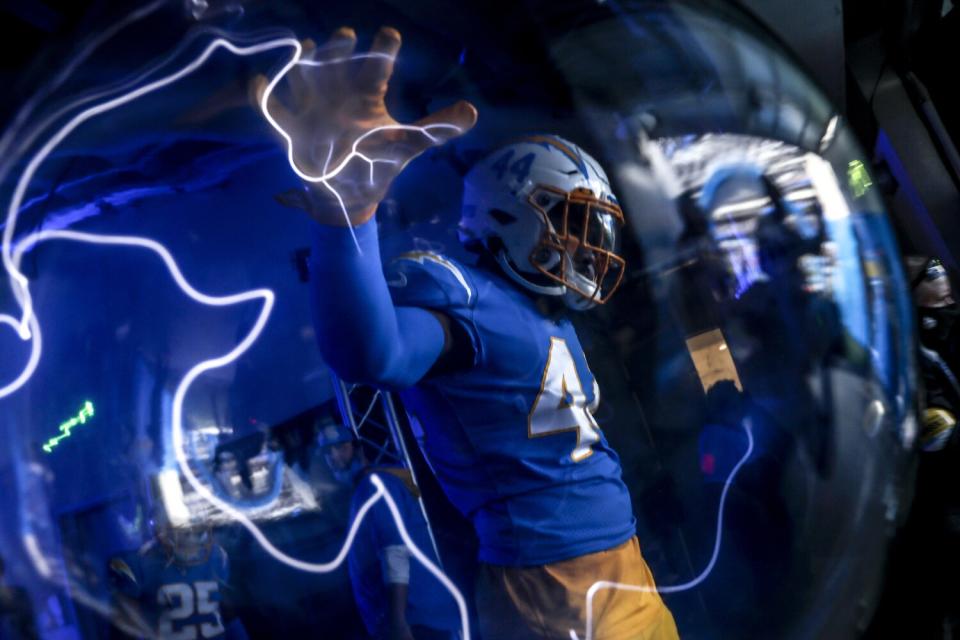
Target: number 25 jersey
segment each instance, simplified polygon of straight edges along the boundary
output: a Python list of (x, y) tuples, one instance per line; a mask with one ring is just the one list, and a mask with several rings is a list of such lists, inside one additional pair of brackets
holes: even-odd
[(475, 355), (472, 367), (459, 372), (428, 377), (400, 393), (405, 405), (423, 426), (423, 449), (450, 501), (474, 523), (480, 542), (480, 560), (492, 564), (512, 566), (543, 565), (615, 547), (635, 535), (635, 521), (627, 488), (622, 481), (620, 463), (591, 414), (599, 401), (599, 391), (570, 320), (548, 318), (522, 289), (489, 269), (463, 265), (435, 253), (415, 252), (400, 256), (387, 267), (386, 275), (394, 305), (439, 310), (463, 327), (470, 336)]
[(228, 579), (228, 560), (223, 548), (215, 545), (207, 559), (199, 564), (184, 566), (177, 565), (156, 541), (151, 541), (137, 552), (112, 559), (109, 566), (113, 589), (140, 603), (140, 612), (148, 623), (156, 625), (156, 635), (161, 640), (195, 640), (224, 637), (225, 630), (221, 616), (222, 589)]

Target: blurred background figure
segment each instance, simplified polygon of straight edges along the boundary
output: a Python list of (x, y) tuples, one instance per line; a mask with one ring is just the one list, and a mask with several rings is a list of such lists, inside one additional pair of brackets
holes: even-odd
[[(154, 516), (154, 537), (137, 551), (116, 556), (109, 561), (109, 575), (117, 626), (126, 630), (138, 630), (143, 637), (170, 640), (188, 638), (220, 638), (226, 640), (245, 640), (247, 636), (242, 624), (233, 614), (225, 597), (229, 589), (229, 561), (226, 551), (215, 542), (212, 529), (208, 523), (180, 519), (176, 508), (171, 508), (168, 502), (159, 499)], [(172, 479), (179, 484), (179, 476)]]
[(368, 465), (367, 455), (350, 430), (335, 422), (332, 417), (326, 416), (319, 421), (316, 439), (317, 449), (326, 468), (328, 481), (320, 484), (319, 489), (322, 493), (325, 506), (331, 517), (342, 523), (345, 531), (351, 522), (350, 506), (355, 488), (359, 480), (359, 475)]
[[(793, 556), (786, 552), (792, 547), (794, 522), (789, 513), (783, 491), (783, 470), (794, 446), (792, 438), (731, 380), (720, 380), (706, 391), (706, 415), (700, 438), (700, 464), (707, 504), (719, 510), (724, 491), (726, 495), (723, 504), (723, 541), (716, 571), (739, 584), (738, 589), (731, 590), (725, 587), (726, 581), (708, 581), (705, 587), (715, 619), (735, 621), (737, 628), (749, 629), (758, 636), (782, 631), (778, 621), (788, 616), (790, 591), (784, 588), (791, 578)], [(759, 612), (753, 603), (762, 596), (768, 604)], [(755, 525), (760, 521), (765, 523), (761, 529)]]
[(960, 407), (960, 386), (958, 382), (957, 307), (947, 272), (939, 259), (925, 256), (907, 256), (906, 267), (917, 312), (919, 332), (919, 371), (924, 385), (921, 396), (918, 470), (913, 505), (907, 521), (894, 546), (884, 594), (877, 618), (868, 637), (879, 638), (902, 633), (919, 638), (953, 638), (960, 630), (960, 592), (954, 579), (960, 569), (960, 461), (956, 432), (957, 412)]
[(9, 585), (6, 580), (5, 569), (5, 562), (0, 555), (0, 637), (4, 640), (34, 640), (38, 638), (34, 618), (34, 613), (32, 603), (25, 588)]
[(951, 441), (956, 422), (957, 411), (960, 407), (960, 386), (956, 375), (960, 368), (960, 347), (957, 343), (957, 318), (960, 312), (954, 299), (948, 273), (938, 258), (909, 257), (906, 265), (911, 275), (911, 287), (917, 308), (920, 345), (920, 369), (925, 385), (925, 407), (923, 415), (921, 435), (921, 448), (927, 452), (944, 450)]
[[(385, 500), (379, 498), (365, 516), (349, 554), (349, 568), (354, 594), (365, 625), (371, 636), (379, 640), (452, 640), (460, 629), (460, 620), (456, 604), (449, 592), (410, 552), (400, 534), (398, 526)], [(376, 474), (395, 503), (406, 529), (415, 545), (438, 565), (430, 531), (418, 500), (420, 494), (409, 472), (399, 466), (370, 466), (363, 448), (350, 430), (341, 425), (327, 424), (319, 431), (318, 442), (335, 480), (351, 490), (351, 523), (377, 490), (369, 476)]]
[(802, 257), (821, 252), (822, 238), (816, 233), (806, 238), (796, 227), (802, 212), (787, 200), (769, 177), (755, 168), (736, 167), (722, 174), (724, 180), (714, 188), (714, 197), (744, 197), (737, 192), (745, 190), (767, 203), (756, 223), (755, 236), (758, 271), (729, 307), (732, 332), (753, 343), (740, 364), (746, 385), (761, 404), (777, 417), (777, 421), (803, 443), (817, 472), (822, 475), (828, 474), (834, 447), (834, 425), (830, 416), (832, 392), (828, 369), (832, 357), (844, 357), (851, 341), (847, 340), (837, 307), (831, 298), (811, 290), (807, 273), (802, 269)]

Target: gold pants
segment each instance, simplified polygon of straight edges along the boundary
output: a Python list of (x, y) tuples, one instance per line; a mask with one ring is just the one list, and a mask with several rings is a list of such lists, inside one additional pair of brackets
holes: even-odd
[(644, 587), (647, 591), (607, 588), (597, 589), (592, 601), (591, 640), (674, 640), (679, 637), (673, 617), (656, 591), (653, 576), (640, 552), (638, 541), (635, 537), (617, 547), (544, 566), (510, 567), (481, 564), (477, 587), (477, 600), (481, 637), (485, 640), (571, 640), (570, 630), (575, 630), (581, 640), (586, 638), (588, 590), (597, 580)]

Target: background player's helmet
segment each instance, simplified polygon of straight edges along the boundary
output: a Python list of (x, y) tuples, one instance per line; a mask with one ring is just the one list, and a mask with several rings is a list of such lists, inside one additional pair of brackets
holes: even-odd
[(156, 539), (173, 561), (180, 566), (187, 566), (205, 563), (211, 555), (214, 543), (211, 524), (199, 514), (191, 512), (184, 497), (181, 476), (174, 470), (167, 469), (151, 477), (151, 492), (153, 500), (151, 511), (153, 532)]
[(341, 424), (333, 422), (320, 423), (317, 438), (317, 443), (330, 470), (334, 477), (339, 483), (348, 485), (353, 483), (357, 476), (366, 465), (361, 449), (352, 430)]
[(317, 426), (318, 431), (316, 437), (317, 445), (321, 447), (327, 447), (348, 442), (352, 442), (356, 439), (354, 434), (348, 427), (330, 420), (321, 420)]
[(461, 241), (470, 250), (488, 249), (508, 276), (522, 286), (540, 295), (561, 296), (571, 308), (586, 308), (606, 302), (621, 283), (625, 262), (618, 254), (619, 231), (625, 219), (605, 173), (596, 160), (573, 143), (554, 135), (532, 135), (500, 147), (479, 161), (465, 176), (462, 218), (459, 227)]
[(926, 258), (917, 256), (912, 256), (907, 259), (907, 267), (911, 277), (910, 285), (917, 305), (922, 308), (937, 308), (949, 306), (955, 303), (948, 274), (940, 259), (933, 257)]
[(154, 519), (155, 534), (158, 541), (177, 565), (182, 566), (190, 566), (204, 563), (209, 559), (213, 548), (213, 533), (209, 524), (200, 522), (181, 524), (177, 525), (171, 522), (161, 507), (157, 509)]

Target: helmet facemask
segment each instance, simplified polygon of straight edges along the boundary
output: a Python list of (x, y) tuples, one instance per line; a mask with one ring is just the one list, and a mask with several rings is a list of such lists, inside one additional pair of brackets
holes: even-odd
[(572, 309), (585, 309), (607, 302), (619, 286), (623, 278), (625, 262), (617, 253), (619, 233), (624, 221), (622, 210), (616, 204), (598, 199), (589, 189), (577, 188), (569, 192), (546, 185), (540, 185), (533, 189), (528, 199), (530, 205), (543, 216), (544, 230), (540, 240), (529, 256), (529, 262), (536, 270), (565, 288), (564, 301)]
[(177, 527), (169, 526), (163, 528), (159, 536), (160, 541), (173, 560), (180, 566), (190, 566), (204, 563), (211, 556), (213, 545), (213, 535), (209, 527), (204, 525), (194, 525)]

